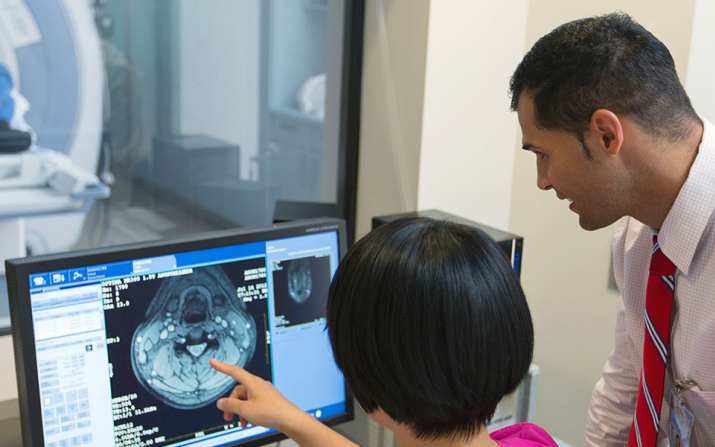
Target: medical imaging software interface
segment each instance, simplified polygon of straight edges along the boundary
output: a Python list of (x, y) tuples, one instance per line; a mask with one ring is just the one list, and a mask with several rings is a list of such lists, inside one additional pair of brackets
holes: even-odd
[(329, 283), (339, 262), (337, 233), (319, 233), (286, 239), (224, 247), (30, 275), (31, 293), (45, 446), (223, 446), (273, 431), (262, 427), (241, 428), (237, 422), (226, 423), (214, 403), (233, 389), (235, 380), (211, 369), (209, 358), (240, 366), (273, 383), (292, 402), (320, 419), (346, 412), (344, 379), (335, 365), (325, 329), (325, 313)]

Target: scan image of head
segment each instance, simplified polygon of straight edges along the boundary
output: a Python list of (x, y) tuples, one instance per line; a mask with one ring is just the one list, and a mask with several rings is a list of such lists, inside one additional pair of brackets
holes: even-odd
[(292, 261), (289, 266), (287, 275), (288, 283), (288, 291), (291, 298), (298, 303), (302, 303), (308, 299), (312, 292), (312, 272), (310, 263), (308, 259), (304, 258)]
[(231, 377), (218, 373), (209, 366), (209, 357), (226, 363), (243, 367), (251, 360), (256, 347), (256, 331), (254, 319), (248, 314), (244, 303), (236, 298), (236, 289), (220, 267), (203, 267), (188, 275), (166, 278), (155, 295), (145, 315), (144, 321), (138, 326), (133, 336), (131, 361), (135, 375), (144, 388), (166, 404), (179, 409), (195, 409), (211, 403), (228, 392), (236, 384)]

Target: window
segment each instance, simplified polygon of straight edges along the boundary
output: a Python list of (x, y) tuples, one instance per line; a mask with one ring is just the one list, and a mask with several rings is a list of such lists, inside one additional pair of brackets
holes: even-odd
[[(0, 63), (8, 67), (16, 89), (30, 107), (23, 117), (37, 145), (66, 155), (79, 169), (93, 173), (110, 188), (111, 196), (96, 201), (85, 211), (59, 214), (43, 208), (36, 213), (13, 212), (0, 208), (0, 219), (22, 217), (27, 254), (38, 254), (172, 237), (227, 228), (268, 224), (276, 220), (329, 215), (348, 219), (349, 237), (353, 234), (362, 46), (363, 0), (50, 0), (7, 0), (0, 23)], [(0, 319), (7, 315), (5, 291), (0, 289)]]

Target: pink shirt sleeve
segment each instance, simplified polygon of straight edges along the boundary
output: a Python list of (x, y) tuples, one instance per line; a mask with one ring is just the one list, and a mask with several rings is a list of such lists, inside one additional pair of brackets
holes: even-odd
[(556, 443), (550, 435), (544, 430), (536, 425), (529, 423), (519, 423), (490, 433), (490, 437), (495, 441), (497, 441), (500, 447), (557, 447)]

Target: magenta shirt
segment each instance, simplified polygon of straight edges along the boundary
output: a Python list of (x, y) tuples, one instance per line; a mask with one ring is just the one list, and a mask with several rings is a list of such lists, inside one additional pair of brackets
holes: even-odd
[(490, 433), (490, 437), (495, 441), (497, 441), (500, 447), (558, 447), (556, 443), (551, 436), (546, 433), (542, 428), (530, 423), (519, 423)]

